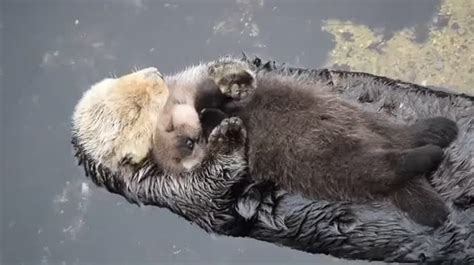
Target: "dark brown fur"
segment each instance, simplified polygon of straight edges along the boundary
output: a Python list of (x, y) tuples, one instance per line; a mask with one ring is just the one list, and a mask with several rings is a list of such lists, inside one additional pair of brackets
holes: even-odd
[[(361, 201), (389, 199), (413, 219), (422, 224), (430, 226), (439, 226), (447, 217), (448, 211), (444, 203), (423, 176), (438, 166), (443, 154), (441, 148), (446, 146), (456, 137), (457, 127), (453, 121), (443, 118), (436, 118), (420, 121), (411, 126), (401, 126), (390, 123), (382, 117), (365, 112), (321, 87), (310, 86), (288, 77), (268, 75), (262, 75), (257, 77), (258, 87), (251, 95), (230, 107), (226, 97), (218, 92), (215, 84), (205, 83), (196, 103), (198, 111), (208, 106), (224, 110), (227, 115), (241, 117), (248, 132), (247, 152), (250, 174), (253, 178), (278, 183), (283, 189), (314, 199)], [(231, 77), (222, 77), (214, 83), (229, 87), (240, 78), (233, 73)], [(202, 117), (204, 127), (210, 127), (206, 123), (210, 115)], [(243, 71), (242, 76), (249, 77)]]
[(169, 172), (178, 173), (190, 170), (203, 161), (207, 153), (207, 145), (205, 140), (202, 136), (201, 126), (199, 117), (195, 109), (192, 104), (178, 103), (172, 93), (165, 106), (159, 115), (156, 129), (153, 135), (153, 142), (152, 153), (155, 161), (164, 169)]

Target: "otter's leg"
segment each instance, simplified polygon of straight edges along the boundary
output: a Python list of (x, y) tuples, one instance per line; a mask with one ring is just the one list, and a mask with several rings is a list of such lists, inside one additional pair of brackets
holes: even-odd
[(447, 118), (439, 117), (424, 119), (418, 121), (412, 125), (395, 125), (387, 122), (379, 117), (369, 113), (369, 117), (367, 118), (368, 124), (373, 131), (390, 140), (395, 147), (400, 149), (420, 147), (428, 144), (439, 146), (443, 148), (448, 146), (457, 136), (458, 128), (455, 122)]
[(238, 61), (231, 60), (229, 61), (219, 61), (209, 66), (208, 73), (211, 78), (219, 88), (221, 92), (225, 95), (238, 100), (244, 98), (256, 89), (256, 80), (254, 72), (250, 68), (250, 67), (247, 63)]
[(433, 227), (437, 227), (445, 222), (448, 216), (449, 210), (439, 194), (434, 189), (425, 178), (418, 178), (420, 179), (415, 179), (409, 182), (402, 188), (394, 192), (391, 196), (393, 203), (404, 212), (414, 221), (422, 225)]
[(398, 175), (412, 176), (421, 175), (430, 172), (438, 167), (443, 157), (443, 153), (442, 149), (438, 146), (432, 145), (424, 145), (426, 146), (417, 147), (412, 149), (408, 149), (403, 151), (399, 154), (398, 160), (395, 165), (395, 169)]
[(458, 132), (458, 128), (455, 122), (447, 118), (441, 117), (432, 118), (421, 120), (412, 125), (408, 127), (408, 131), (412, 139), (414, 146), (421, 146), (430, 144), (439, 146), (444, 148), (448, 146), (457, 136)]
[(369, 163), (372, 161), (380, 166), (375, 166), (374, 169), (381, 168), (384, 170), (378, 170), (368, 171), (367, 166), (353, 167), (365, 170), (362, 172), (353, 172), (357, 175), (364, 176), (363, 182), (366, 182), (364, 186), (368, 189), (370, 193), (379, 194), (387, 194), (405, 185), (405, 183), (414, 178), (418, 178), (431, 171), (438, 166), (442, 159), (443, 153), (441, 147), (431, 145), (405, 150), (379, 150), (360, 156), (352, 158), (355, 163), (364, 164)]
[(211, 153), (217, 154), (230, 155), (238, 151), (244, 151), (245, 147), (246, 140), (247, 134), (241, 119), (236, 117), (224, 119), (217, 127), (213, 129), (209, 137), (208, 142), (208, 148)]

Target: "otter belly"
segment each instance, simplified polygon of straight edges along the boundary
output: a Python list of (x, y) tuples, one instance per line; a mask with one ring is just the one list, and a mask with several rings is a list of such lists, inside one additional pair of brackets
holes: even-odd
[(250, 175), (257, 179), (272, 181), (291, 192), (299, 193), (305, 197), (323, 199), (362, 200), (371, 199), (375, 196), (362, 187), (364, 172), (368, 170), (373, 174), (378, 170), (380, 174), (385, 173), (386, 168), (370, 167), (367, 162), (358, 160), (359, 155), (371, 149), (379, 148), (385, 144), (385, 138), (367, 129), (362, 115), (350, 107), (330, 98), (333, 102), (324, 102), (315, 95), (306, 91), (296, 91), (287, 89), (283, 91), (273, 88), (269, 90), (259, 88), (244, 110), (241, 115), (248, 132), (248, 154)]

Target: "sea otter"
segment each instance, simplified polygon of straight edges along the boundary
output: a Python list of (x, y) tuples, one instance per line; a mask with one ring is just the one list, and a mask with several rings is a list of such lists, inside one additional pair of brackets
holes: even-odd
[[(241, 103), (246, 101), (245, 96), (255, 90), (247, 99), (253, 99), (263, 85), (262, 78), (258, 76), (259, 88), (255, 89), (255, 80), (252, 72), (239, 62), (231, 60), (223, 60), (216, 62), (191, 68), (182, 73), (166, 78), (166, 84), (171, 92), (183, 91), (173, 95), (176, 100), (170, 101), (168, 96), (149, 97), (148, 93), (154, 89), (136, 89), (146, 87), (157, 88), (156, 82), (162, 85), (160, 75), (156, 69), (143, 70), (128, 76), (101, 82), (86, 93), (94, 96), (85, 95), (79, 104), (74, 119), (78, 130), (77, 139), (86, 143), (95, 143), (90, 152), (99, 151), (94, 159), (109, 167), (122, 163), (137, 163), (146, 157), (151, 149), (155, 155), (160, 142), (152, 143), (161, 122), (160, 117), (165, 117), (168, 110), (174, 109), (177, 116), (184, 119), (174, 119), (181, 125), (189, 124), (189, 115), (181, 115), (183, 110), (196, 114), (202, 111), (201, 118), (205, 128), (209, 125), (206, 119), (208, 111), (203, 106), (211, 108), (222, 106), (230, 114), (240, 115), (244, 120), (245, 127), (238, 118), (227, 119), (217, 128), (213, 129), (213, 134), (202, 153), (192, 159), (187, 159), (190, 154), (193, 158), (193, 152), (181, 153), (183, 157), (180, 167), (170, 167), (177, 177), (183, 171), (191, 172), (206, 171), (205, 165), (219, 152), (227, 155), (224, 166), (229, 166), (234, 160), (239, 162), (231, 168), (240, 167), (241, 171), (246, 170), (246, 165), (241, 163), (242, 153), (233, 151), (242, 149), (245, 142), (242, 138), (245, 133), (244, 127), (252, 128), (243, 114)], [(439, 213), (444, 211), (444, 204), (440, 207), (435, 193), (423, 178), (413, 179), (410, 184), (402, 185), (414, 176), (418, 176), (436, 166), (442, 154), (437, 146), (426, 146), (407, 153), (388, 153), (388, 159), (393, 154), (394, 169), (401, 171), (401, 178), (388, 179), (394, 182), (385, 184), (377, 179), (364, 185), (379, 185), (382, 190), (381, 194), (372, 194), (368, 186), (363, 194), (350, 194), (342, 187), (337, 187), (329, 198), (356, 200), (364, 199), (393, 198), (397, 205), (406, 211), (420, 206), (433, 210), (428, 213), (420, 211), (416, 213), (429, 220), (416, 220), (422, 223), (434, 226), (444, 220)], [(259, 175), (257, 171), (253, 171), (255, 161), (250, 148), (254, 142), (249, 142), (247, 151), (250, 159), (250, 171), (256, 174), (255, 179), (274, 181), (285, 189), (311, 198), (316, 197), (325, 198), (327, 194), (313, 194), (318, 188), (308, 181), (308, 177), (294, 174), (294, 179), (288, 178), (280, 179), (276, 176)], [(452, 128), (448, 126), (435, 126), (436, 119), (429, 122), (421, 123), (412, 128), (422, 145), (428, 143), (423, 137), (433, 128), (446, 129)], [(437, 137), (453, 134), (448, 132), (438, 131), (426, 139), (434, 139), (443, 146), (450, 142), (450, 137)], [(219, 91), (218, 87), (230, 97), (206, 97), (206, 91)], [(402, 186), (397, 192), (384, 195), (385, 187)], [(184, 108), (164, 108), (165, 100), (173, 106), (183, 105)], [(88, 135), (103, 135), (104, 139), (87, 139)], [(172, 150), (177, 146), (161, 146), (163, 151)], [(189, 104), (194, 104), (196, 112), (184, 107)], [(241, 98), (245, 99), (237, 102), (232, 98)], [(309, 192), (301, 185), (310, 186)], [(157, 162), (166, 166), (166, 160)], [(282, 176), (288, 172), (283, 168)], [(360, 158), (359, 163), (368, 161)], [(132, 148), (126, 146), (133, 142)], [(200, 125), (192, 124), (195, 129)], [(147, 127), (141, 127), (148, 121)], [(303, 161), (302, 166), (309, 164)], [(346, 183), (346, 188), (352, 183)], [(287, 103), (281, 102), (283, 107)], [(279, 130), (272, 130), (278, 134)], [(321, 184), (319, 188), (326, 188)], [(396, 155), (403, 159), (397, 159)]]
[[(201, 113), (202, 131), (217, 124), (215, 117), (237, 116), (243, 120), (243, 125), (248, 132), (246, 155), (249, 165), (249, 173), (254, 179), (275, 182), (284, 189), (308, 198), (351, 201), (364, 201), (388, 199), (420, 224), (436, 227), (446, 220), (448, 211), (443, 201), (423, 176), (438, 166), (442, 158), (442, 148), (450, 144), (456, 137), (457, 127), (453, 121), (440, 117), (420, 121), (411, 126), (403, 126), (390, 123), (384, 117), (365, 112), (322, 87), (303, 83), (290, 77), (268, 74), (256, 76), (243, 62), (227, 59), (207, 66), (207, 72), (201, 69), (189, 71), (197, 86), (190, 90), (179, 89), (188, 98), (192, 98), (196, 111)], [(164, 148), (164, 153), (173, 153), (177, 146), (154, 145), (156, 149)], [(185, 72), (175, 75), (190, 83)], [(195, 160), (194, 165), (200, 164)]]
[[(229, 181), (216, 173), (215, 178), (202, 178), (209, 181), (201, 186), (201, 177), (197, 174), (194, 182), (189, 182), (187, 177), (176, 180), (174, 176), (165, 175), (149, 162), (134, 175), (123, 174), (123, 165), (106, 171), (82, 148), (87, 142), (81, 141), (73, 134), (73, 143), (75, 155), (88, 176), (97, 183), (97, 179), (110, 191), (142, 204), (150, 204), (169, 209), (207, 231), (228, 236), (230, 229), (245, 228), (248, 237), (312, 253), (322, 253), (348, 259), (364, 259), (391, 262), (458, 262), (466, 264), (472, 261), (472, 242), (469, 238), (469, 220), (458, 220), (459, 212), (454, 209), (451, 221), (433, 234), (404, 218), (385, 203), (368, 203), (364, 204), (307, 200), (281, 191), (252, 183), (246, 188), (250, 193), (233, 193), (225, 201), (221, 195), (228, 195), (229, 187), (220, 185)], [(399, 81), (362, 73), (299, 69), (280, 65), (272, 61), (266, 63), (257, 58), (248, 62), (258, 67), (258, 72), (295, 73), (296, 77), (311, 82), (329, 82), (328, 86), (360, 106), (366, 105), (372, 112), (390, 111), (398, 121), (403, 123), (435, 115), (450, 115), (457, 120), (462, 132), (456, 144), (450, 146), (442, 166), (432, 175), (434, 185), (444, 193), (444, 198), (449, 202), (460, 193), (456, 186), (460, 185), (468, 191), (473, 190), (469, 182), (472, 171), (470, 156), (472, 111), (472, 97), (443, 93)], [(249, 215), (247, 211), (231, 214), (237, 218), (243, 216), (249, 219), (251, 227), (231, 222), (228, 213), (216, 212), (216, 209), (236, 210), (235, 198), (239, 200), (238, 209), (254, 206), (256, 211)], [(90, 108), (91, 115), (107, 116)], [(392, 109), (389, 104), (401, 105), (405, 107)], [(98, 137), (111, 131), (97, 131)], [(103, 122), (113, 121), (102, 117), (96, 117)], [(81, 132), (81, 128), (73, 125), (76, 131)], [(254, 200), (248, 200), (247, 194)], [(191, 75), (184, 74), (190, 79)]]

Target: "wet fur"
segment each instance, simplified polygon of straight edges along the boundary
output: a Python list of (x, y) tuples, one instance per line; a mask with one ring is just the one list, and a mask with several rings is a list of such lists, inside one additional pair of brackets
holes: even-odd
[[(377, 116), (361, 110), (354, 105), (336, 96), (323, 86), (308, 85), (291, 78), (268, 74), (258, 76), (258, 88), (256, 89), (251, 71), (240, 63), (226, 62), (221, 67), (230, 69), (216, 74), (216, 70), (212, 68), (209, 72), (218, 88), (223, 94), (219, 96), (214, 85), (204, 81), (199, 91), (203, 91), (196, 104), (198, 111), (202, 108), (208, 111), (208, 107), (222, 109), (228, 116), (238, 116), (242, 118), (249, 135), (247, 150), (250, 173), (254, 179), (278, 183), (283, 189), (314, 199), (325, 199), (349, 201), (364, 201), (388, 199), (418, 222), (425, 225), (436, 227), (446, 220), (448, 212), (446, 205), (423, 176), (437, 167), (443, 156), (441, 147), (446, 147), (456, 137), (457, 128), (455, 123), (445, 118), (436, 118), (423, 121), (409, 127), (386, 122), (383, 116)], [(218, 123), (207, 115), (203, 119), (204, 127), (211, 127)], [(241, 102), (227, 102), (225, 97), (244, 98)], [(255, 90), (249, 97), (245, 98), (250, 89), (244, 87), (245, 83)], [(245, 90), (242, 96), (239, 92), (243, 87)]]
[[(205, 230), (222, 235), (244, 236), (312, 253), (322, 253), (342, 258), (386, 261), (391, 262), (424, 262), (432, 264), (472, 264), (474, 260), (474, 251), (472, 210), (468, 210), (474, 194), (473, 136), (474, 98), (467, 96), (435, 91), (416, 85), (363, 73), (300, 69), (280, 65), (272, 61), (264, 62), (257, 58), (248, 62), (263, 73), (269, 72), (291, 77), (311, 84), (318, 83), (328, 84), (329, 88), (360, 107), (374, 113), (381, 112), (387, 114), (389, 119), (412, 125), (414, 121), (439, 115), (453, 117), (460, 125), (460, 138), (446, 150), (446, 157), (439, 168), (429, 178), (447, 202), (467, 210), (452, 209), (449, 222), (434, 231), (420, 227), (399, 214), (389, 204), (376, 202), (362, 204), (319, 201), (310, 201), (272, 186), (260, 185), (254, 182), (243, 182), (238, 170), (246, 164), (242, 160), (237, 164), (232, 160), (233, 167), (225, 167), (231, 160), (221, 156), (220, 163), (204, 164), (208, 171), (189, 172), (184, 179), (165, 173), (149, 160), (140, 166), (136, 172), (131, 173), (122, 164), (118, 167), (107, 167), (92, 156), (94, 151), (87, 141), (93, 138), (79, 138), (84, 129), (74, 122), (73, 141), (75, 155), (85, 172), (96, 184), (137, 204), (153, 205), (166, 208)], [(191, 72), (208, 64), (204, 64), (187, 69)], [(89, 136), (100, 137), (106, 131), (94, 131), (98, 134)], [(194, 78), (190, 82), (202, 81)], [(103, 150), (101, 146), (95, 146), (99, 150)], [(185, 73), (180, 76), (191, 76)]]
[[(220, 124), (224, 117), (210, 121), (206, 125), (213, 124), (212, 129), (209, 125), (204, 129), (202, 129), (199, 117), (202, 108), (195, 104), (204, 104), (203, 91), (204, 86), (203, 82), (212, 82), (207, 75), (209, 70), (214, 64), (222, 62), (218, 61), (189, 68), (182, 72), (167, 78), (166, 82), (170, 88), (170, 94), (165, 106), (158, 116), (158, 121), (156, 125), (156, 130), (154, 134), (152, 150), (154, 161), (166, 170), (171, 171), (176, 174), (180, 174), (184, 172), (189, 171), (201, 163), (209, 152), (206, 145), (209, 136), (213, 128)], [(187, 148), (185, 144), (186, 140), (191, 140), (194, 144), (193, 148)], [(247, 81), (253, 82), (253, 76)], [(228, 62), (236, 62), (232, 58)], [(209, 101), (208, 104), (216, 104)], [(242, 88), (237, 91), (243, 91)], [(221, 59), (225, 61), (228, 59)]]

